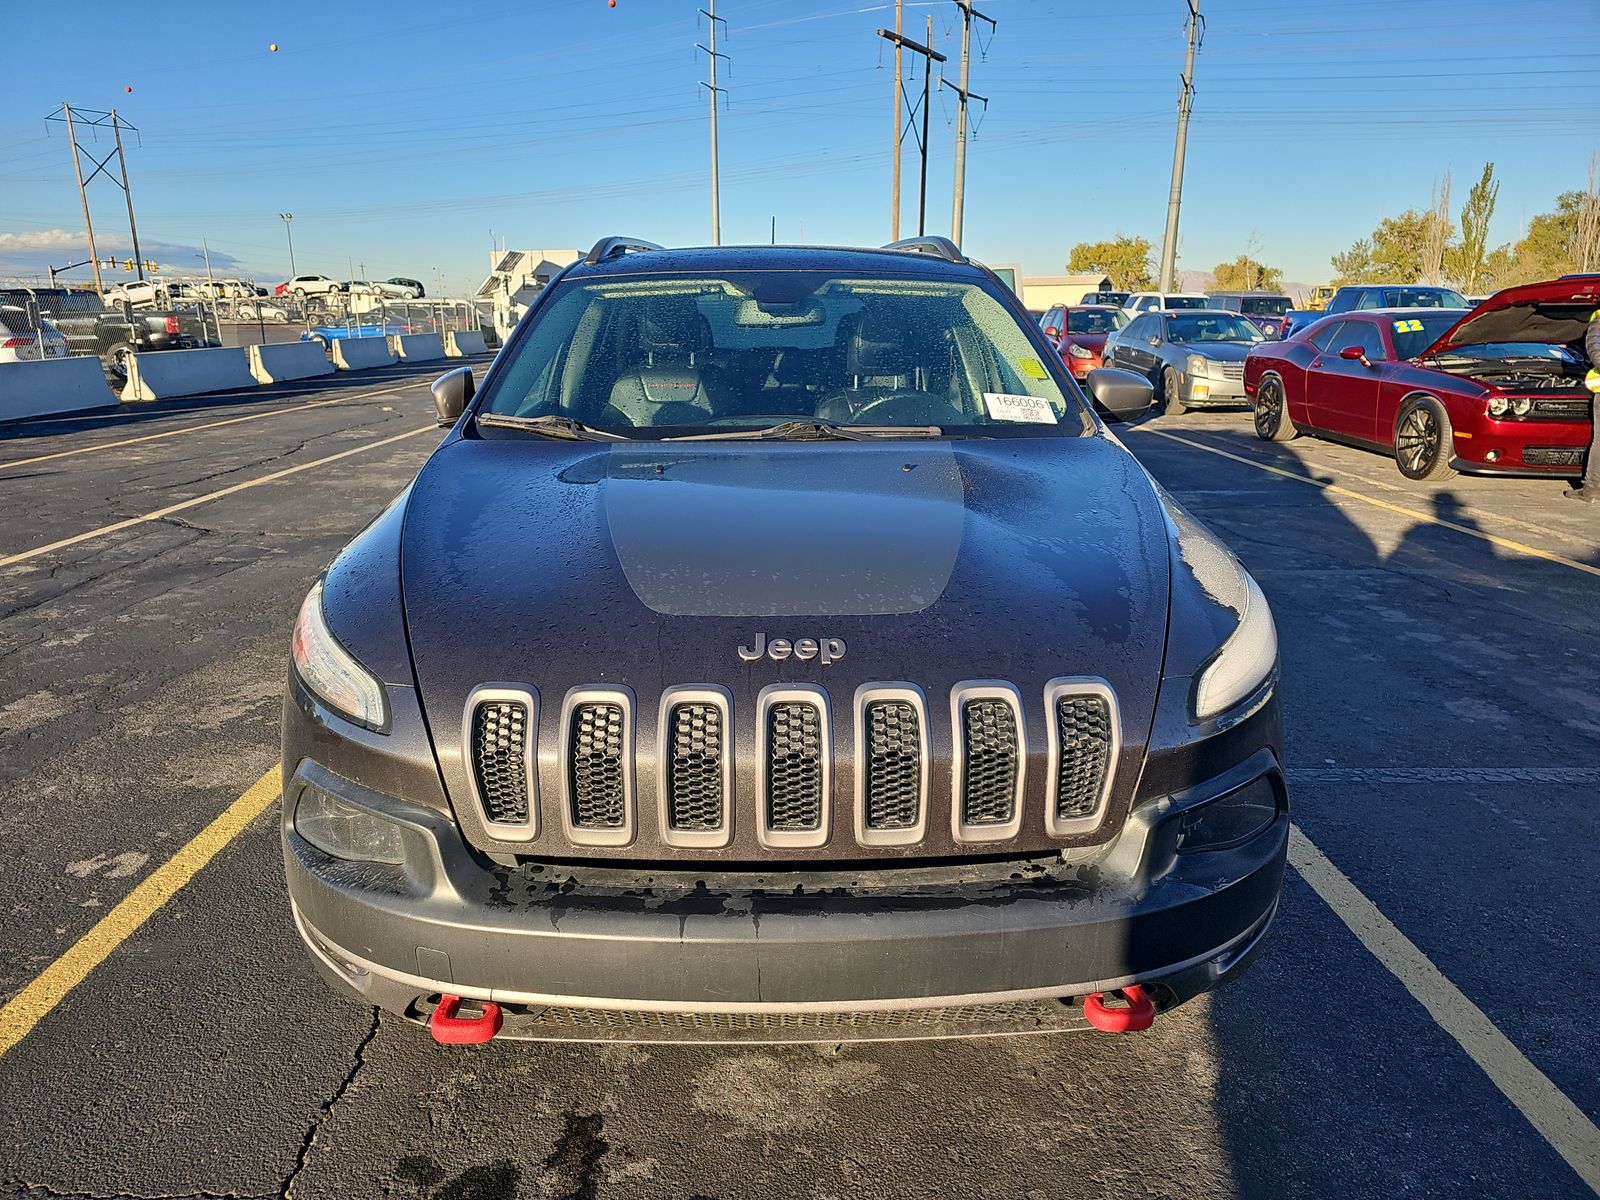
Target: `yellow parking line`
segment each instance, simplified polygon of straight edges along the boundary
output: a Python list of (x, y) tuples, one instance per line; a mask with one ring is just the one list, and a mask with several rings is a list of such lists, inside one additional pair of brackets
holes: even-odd
[(393, 387), (385, 389), (301, 404), (153, 434), (12, 460), (0, 461), (0, 470), (28, 465), (174, 437), (309, 409), (330, 406), (357, 400), (399, 393), (407, 387)]
[(1490, 1018), (1460, 991), (1297, 826), (1291, 826), (1289, 860), (1300, 875), (1382, 965), (1395, 976), (1579, 1176), (1593, 1190), (1600, 1193), (1600, 1129), (1494, 1025)]
[(0, 1057), (17, 1044), (72, 990), (183, 887), (227, 844), (278, 797), (280, 790), (280, 765), (275, 765), (181, 849), (137, 885), (125, 898), (0, 1009)]
[(351, 448), (344, 451), (236, 484), (226, 488), (46, 544), (0, 558), (0, 569), (140, 524), (161, 519), (170, 515), (317, 467), (428, 432), (441, 433), (437, 425), (431, 425)]
[(1139, 430), (1292, 480), (1438, 526), (1450, 529), (1513, 551), (1555, 563), (1600, 578), (1600, 568), (1548, 551), (1380, 499), (1334, 484), (1311, 478), (1178, 435), (1140, 425)]

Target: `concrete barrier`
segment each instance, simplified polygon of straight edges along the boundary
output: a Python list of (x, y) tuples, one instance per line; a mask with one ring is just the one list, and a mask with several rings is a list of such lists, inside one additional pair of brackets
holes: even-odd
[(247, 348), (251, 373), (259, 383), (264, 384), (314, 377), (333, 373), (334, 367), (319, 343), (302, 341), (276, 344), (252, 345)]
[(470, 331), (451, 331), (446, 335), (445, 352), (448, 357), (463, 357), (488, 353), (483, 334), (479, 329)]
[(390, 346), (389, 337), (379, 336), (334, 339), (331, 344), (334, 366), (340, 370), (360, 370), (392, 365), (396, 362), (396, 357)]
[(424, 334), (390, 335), (391, 348), (399, 359), (406, 361), (423, 362), (441, 359), (445, 357), (443, 344), (438, 334)]
[(112, 406), (117, 403), (117, 398), (106, 383), (101, 360), (92, 356), (63, 358), (0, 364), (0, 422), (29, 417), (58, 414)]
[(120, 397), (124, 402), (145, 401), (255, 387), (258, 383), (251, 372), (248, 358), (243, 348), (211, 348), (137, 353), (128, 357), (129, 373)]

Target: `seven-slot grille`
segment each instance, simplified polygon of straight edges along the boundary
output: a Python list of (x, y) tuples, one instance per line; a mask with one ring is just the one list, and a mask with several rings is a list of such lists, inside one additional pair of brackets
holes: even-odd
[(624, 711), (621, 704), (607, 701), (591, 701), (577, 704), (572, 709), (568, 734), (570, 740), (568, 785), (570, 790), (572, 824), (579, 829), (620, 829), (625, 823), (625, 728)]
[(819, 828), (823, 809), (823, 730), (819, 703), (803, 700), (774, 701), (767, 709), (767, 761), (762, 765), (766, 773), (766, 822), (769, 829), (781, 832), (813, 831)]
[(668, 823), (673, 830), (707, 832), (723, 828), (725, 807), (724, 778), (725, 734), (722, 708), (704, 701), (675, 704), (670, 710), (665, 800)]
[(885, 699), (866, 704), (866, 774), (864, 794), (866, 828), (874, 830), (900, 830), (915, 827), (922, 812), (923, 742), (917, 708), (910, 701)]
[(1020, 758), (1019, 737), (1015, 712), (1010, 702), (1000, 698), (973, 698), (962, 704), (962, 733), (963, 741), (961, 792), (964, 824), (971, 826), (1007, 824), (1015, 816), (1016, 788)]
[(481, 701), (474, 710), (472, 721), (472, 768), (478, 795), (487, 820), (501, 824), (524, 824), (529, 818), (526, 748), (528, 728), (528, 708), (523, 702), (509, 700)]
[(1109, 705), (1104, 697), (1096, 694), (1068, 694), (1057, 698), (1055, 717), (1059, 749), (1054, 801), (1056, 819), (1061, 820), (1090, 816), (1099, 805), (1110, 765), (1112, 734)]
[(1220, 368), (1221, 377), (1227, 380), (1236, 381), (1242, 380), (1244, 367), (1243, 362), (1223, 362), (1214, 364)]

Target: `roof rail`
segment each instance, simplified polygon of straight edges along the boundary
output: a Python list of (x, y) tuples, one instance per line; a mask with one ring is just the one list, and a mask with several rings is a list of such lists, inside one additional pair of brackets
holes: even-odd
[(662, 246), (635, 238), (614, 236), (603, 238), (596, 242), (584, 259), (585, 265), (593, 265), (630, 252), (657, 251), (664, 250)]
[(898, 240), (885, 245), (882, 249), (938, 256), (950, 262), (963, 263), (968, 261), (955, 244), (948, 238), (932, 235), (926, 235)]

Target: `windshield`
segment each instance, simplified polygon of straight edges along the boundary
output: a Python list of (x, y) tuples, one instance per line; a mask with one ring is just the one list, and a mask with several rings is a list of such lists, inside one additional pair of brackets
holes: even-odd
[(1428, 287), (1411, 288), (1398, 287), (1384, 289), (1384, 303), (1386, 307), (1471, 308), (1461, 293), (1449, 289)]
[(1171, 310), (1203, 309), (1210, 305), (1209, 297), (1195, 296), (1167, 296), (1162, 307)]
[(1267, 297), (1246, 297), (1241, 300), (1241, 313), (1254, 316), (1282, 316), (1290, 310), (1291, 302), (1287, 297), (1277, 296)]
[(1128, 322), (1127, 316), (1119, 309), (1108, 309), (1069, 310), (1067, 317), (1067, 332), (1082, 334), (1099, 334), (1113, 332), (1124, 327)]
[(1391, 321), (1391, 329), (1395, 347), (1396, 358), (1401, 360), (1416, 358), (1466, 314), (1460, 311), (1449, 311), (1418, 317), (1401, 318)]
[(1459, 345), (1442, 352), (1439, 357), (1454, 357), (1480, 359), (1544, 359), (1563, 364), (1575, 364), (1583, 361), (1582, 357), (1570, 348), (1560, 344), (1541, 342), (1496, 342)]
[(1230, 342), (1258, 342), (1263, 340), (1262, 332), (1252, 323), (1230, 313), (1209, 312), (1202, 314), (1167, 317), (1167, 339), (1172, 342), (1191, 344)]
[(511, 351), (513, 357), (485, 394), (478, 413), (513, 418), (559, 417), (628, 437), (653, 438), (763, 429), (800, 420), (835, 424), (992, 434), (1052, 432), (1069, 405), (1022, 326), (1000, 299), (976, 284), (911, 278), (862, 278), (803, 272), (737, 273), (707, 278), (626, 276), (561, 284)]

